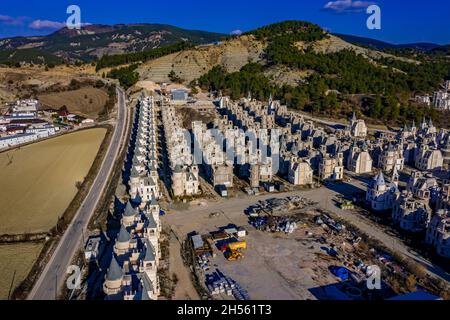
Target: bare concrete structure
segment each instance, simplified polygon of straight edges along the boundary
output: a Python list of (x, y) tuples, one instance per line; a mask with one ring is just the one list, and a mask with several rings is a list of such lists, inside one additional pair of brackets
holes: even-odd
[(396, 198), (394, 201), (392, 213), (392, 220), (394, 225), (406, 231), (417, 233), (426, 230), (430, 217), (431, 211), (426, 201), (420, 199), (414, 198), (413, 194), (407, 191), (405, 191), (400, 194), (397, 194)]
[(445, 210), (439, 210), (432, 218), (428, 226), (425, 239), (426, 243), (434, 247), (437, 254), (441, 256), (446, 258), (450, 258), (450, 215), (449, 211)]

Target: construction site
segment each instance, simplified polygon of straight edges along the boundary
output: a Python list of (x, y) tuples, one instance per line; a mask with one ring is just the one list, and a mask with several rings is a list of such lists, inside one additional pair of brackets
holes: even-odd
[[(363, 300), (368, 299), (388, 299), (410, 291), (417, 284), (414, 276), (388, 252), (355, 229), (319, 207), (316, 202), (301, 196), (289, 196), (282, 198), (266, 198), (246, 207), (230, 205), (228, 210), (221, 210), (219, 204), (170, 212), (164, 218), (178, 237), (185, 239), (181, 251), (186, 269), (190, 270), (194, 286), (202, 299), (246, 300), (253, 299)], [(366, 281), (373, 273), (378, 266), (382, 273), (381, 290), (369, 290)]]

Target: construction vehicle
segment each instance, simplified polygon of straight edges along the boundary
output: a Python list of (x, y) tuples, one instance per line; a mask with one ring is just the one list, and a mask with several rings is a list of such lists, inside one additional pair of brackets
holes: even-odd
[(354, 209), (354, 206), (352, 201), (348, 200), (343, 200), (340, 204), (340, 208), (343, 210), (350, 210)]
[(224, 253), (225, 258), (229, 261), (235, 261), (243, 258), (244, 256), (242, 250), (247, 248), (246, 247), (246, 241), (234, 241), (236, 242), (231, 242), (224, 245), (221, 248)]
[(228, 249), (224, 254), (226, 259), (229, 261), (235, 261), (243, 258), (244, 256), (244, 254), (239, 250), (232, 250)]
[(246, 241), (244, 240), (245, 241), (240, 241), (230, 242), (225, 244), (220, 248), (222, 252), (224, 252), (228, 250), (234, 251), (244, 249), (246, 249)]

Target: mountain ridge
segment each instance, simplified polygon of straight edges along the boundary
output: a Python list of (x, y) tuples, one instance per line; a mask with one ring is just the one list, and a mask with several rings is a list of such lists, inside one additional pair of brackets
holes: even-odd
[[(134, 52), (140, 52), (147, 49), (153, 49), (183, 41), (188, 41), (194, 44), (208, 44), (216, 42), (229, 35), (209, 31), (185, 29), (171, 25), (158, 23), (132, 23), (128, 24), (90, 24), (83, 26), (81, 30), (63, 28), (43, 36), (19, 36), (0, 39), (0, 63), (12, 65), (23, 62), (54, 64), (80, 62), (90, 62), (106, 55), (110, 55)], [(427, 53), (448, 54), (450, 46), (424, 42), (404, 44), (395, 44), (375, 39), (338, 33), (330, 33), (347, 42), (352, 44), (377, 50), (398, 49), (412, 49)]]
[(448, 46), (429, 42), (417, 42), (409, 43), (395, 44), (388, 42), (371, 38), (358, 36), (339, 33), (331, 33), (334, 35), (348, 42), (355, 44), (372, 47), (379, 50), (386, 49), (414, 49), (423, 52), (427, 52), (432, 51), (437, 48)]
[(0, 63), (12, 63), (25, 62), (55, 64), (66, 62), (90, 62), (106, 54), (110, 55), (131, 52), (136, 52), (161, 47), (183, 41), (187, 41), (196, 44), (203, 44), (210, 43), (220, 40), (225, 34), (196, 30), (190, 30), (164, 24), (150, 24), (140, 23), (138, 24), (119, 24), (111, 25), (95, 24), (83, 26), (80, 30), (63, 28), (56, 31), (46, 36), (18, 37), (0, 39)]

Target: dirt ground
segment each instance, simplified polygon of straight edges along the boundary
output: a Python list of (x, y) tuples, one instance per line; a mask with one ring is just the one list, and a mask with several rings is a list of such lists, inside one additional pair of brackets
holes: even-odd
[[(141, 88), (151, 91), (161, 90), (160, 89), (160, 85), (155, 82), (148, 80), (141, 80), (136, 83), (135, 86)], [(168, 83), (166, 88), (170, 93), (170, 90), (175, 89), (184, 89), (190, 91), (187, 87), (181, 84), (172, 83)]]
[(38, 99), (41, 103), (43, 108), (51, 108), (58, 109), (65, 105), (69, 112), (81, 115), (92, 119), (96, 119), (101, 111), (103, 111), (108, 98), (107, 94), (104, 90), (93, 88), (82, 88), (77, 90), (76, 90), (39, 95)]
[[(248, 291), (251, 299), (273, 300), (278, 299), (316, 299), (315, 295), (308, 290), (337, 282), (336, 278), (328, 271), (329, 261), (323, 258), (324, 252), (319, 244), (312, 239), (311, 235), (306, 235), (306, 230), (311, 230), (300, 227), (294, 233), (289, 235), (268, 233), (256, 230), (247, 223), (247, 218), (243, 212), (245, 199), (232, 199), (234, 200), (213, 202), (202, 206), (198, 205), (190, 209), (172, 212), (163, 217), (163, 224), (170, 225), (176, 234), (180, 237), (186, 237), (187, 233), (195, 231), (201, 234), (206, 234), (230, 223), (240, 226), (244, 226), (250, 232), (246, 238), (247, 248), (244, 252), (245, 256), (242, 260), (230, 262), (226, 260), (222, 253), (216, 248), (214, 248), (216, 255), (212, 260), (211, 269), (218, 268), (238, 282)], [(210, 217), (211, 206), (222, 212), (219, 216)], [(316, 231), (318, 235), (321, 231), (319, 227)], [(225, 207), (220, 209), (222, 202)], [(268, 194), (266, 198), (272, 197)]]
[(170, 264), (169, 271), (171, 275), (176, 274), (178, 280), (172, 299), (177, 300), (183, 300), (187, 299), (192, 300), (199, 300), (199, 296), (192, 283), (191, 280), (190, 270), (184, 265), (181, 257), (180, 252), (181, 247), (179, 242), (172, 233), (169, 242), (169, 248)]
[[(9, 290), (12, 284), (12, 290), (23, 280), (24, 280), (31, 268), (34, 262), (38, 257), (43, 246), (43, 243), (20, 243), (18, 244), (14, 244), (0, 245), (0, 299), (7, 299)], [(12, 282), (14, 276), (14, 282)], [(14, 272), (16, 272), (15, 277)]]
[(0, 154), (0, 205), (0, 218), (2, 222), (0, 226), (0, 234), (14, 234), (30, 232), (45, 232), (55, 225), (57, 219), (64, 211), (77, 192), (76, 183), (83, 181), (91, 166), (106, 133), (106, 129), (90, 129), (68, 134), (8, 151)]
[(95, 68), (89, 65), (85, 65), (80, 67), (62, 65), (47, 70), (42, 66), (24, 66), (20, 68), (14, 68), (0, 67), (0, 104), (7, 102), (11, 102), (24, 96), (29, 95), (43, 90), (54, 85), (66, 86), (70, 83), (72, 79), (80, 80), (98, 78), (95, 74)]
[(304, 230), (299, 230), (289, 235), (267, 233), (247, 228), (251, 230), (245, 239), (247, 243), (247, 248), (244, 252), (245, 256), (242, 260), (228, 262), (221, 252), (216, 250), (217, 255), (212, 261), (219, 269), (242, 285), (249, 293), (251, 299), (272, 300), (308, 300), (317, 298), (308, 290), (310, 289), (338, 282), (327, 269), (330, 263), (326, 260), (322, 259), (320, 245), (312, 241), (311, 237), (304, 237)]

